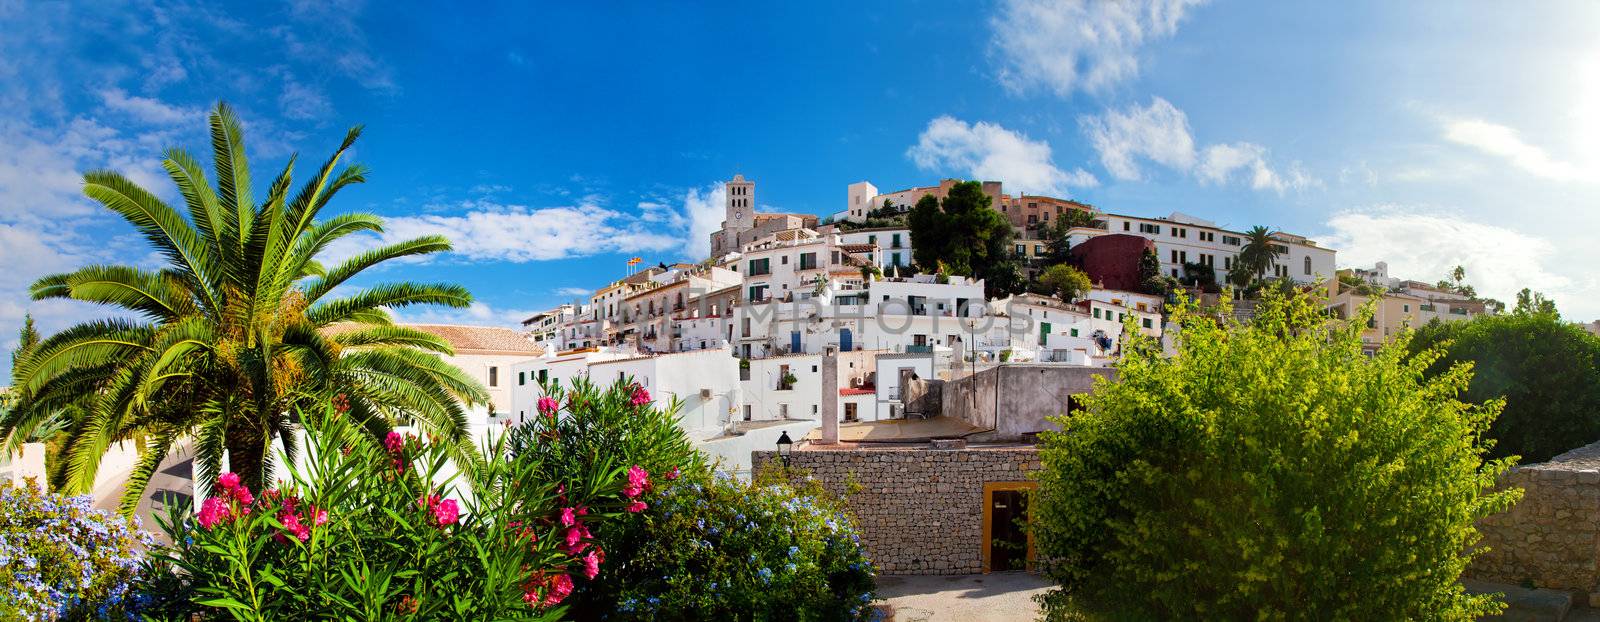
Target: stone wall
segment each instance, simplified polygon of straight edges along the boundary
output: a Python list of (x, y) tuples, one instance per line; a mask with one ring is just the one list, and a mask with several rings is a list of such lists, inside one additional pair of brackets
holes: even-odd
[[(919, 447), (861, 449), (848, 447), (826, 448), (811, 446), (791, 453), (791, 466), (806, 470), (836, 494), (844, 494), (851, 481), (861, 487), (846, 498), (858, 524), (867, 553), (883, 574), (941, 575), (983, 573), (984, 483), (1030, 481), (1030, 473), (1040, 468), (1037, 448), (1030, 446), (937, 450)], [(776, 456), (774, 451), (755, 451), (751, 456), (758, 472)]]
[(1524, 497), (1508, 511), (1485, 519), (1479, 525), (1487, 551), (1477, 557), (1465, 574), (1471, 578), (1513, 584), (1532, 583), (1535, 587), (1572, 590), (1590, 593), (1600, 591), (1600, 442), (1558, 456), (1547, 462), (1518, 467), (1503, 476), (1504, 485), (1524, 488)]

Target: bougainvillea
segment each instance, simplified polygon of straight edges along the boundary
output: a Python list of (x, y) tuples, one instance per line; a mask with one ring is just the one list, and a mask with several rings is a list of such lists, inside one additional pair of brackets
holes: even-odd
[(153, 542), (150, 534), (140, 530), (137, 519), (117, 516), (102, 510), (93, 509), (88, 496), (65, 497), (40, 491), (31, 484), (22, 487), (0, 486), (0, 620), (111, 619), (131, 618), (138, 601), (130, 588)]

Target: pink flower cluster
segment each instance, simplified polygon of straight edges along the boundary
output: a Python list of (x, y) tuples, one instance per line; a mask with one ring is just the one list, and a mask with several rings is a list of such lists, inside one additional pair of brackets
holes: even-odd
[(536, 573), (523, 585), (524, 593), (524, 600), (530, 607), (541, 608), (551, 607), (559, 603), (573, 592), (574, 584), (569, 574), (549, 574), (541, 571)]
[(537, 409), (539, 413), (553, 420), (556, 416), (559, 409), (559, 404), (556, 399), (549, 396), (543, 396), (537, 402)]
[(235, 516), (249, 516), (254, 497), (247, 487), (242, 484), (239, 476), (232, 472), (227, 472), (218, 477), (217, 483), (222, 492), (221, 496), (210, 496), (203, 502), (197, 518), (201, 527), (209, 529), (218, 524), (229, 520)]
[[(286, 534), (290, 535), (302, 542), (309, 540), (312, 528), (322, 526), (328, 522), (327, 511), (308, 504), (301, 509), (301, 499), (293, 495), (283, 496), (276, 518), (283, 527), (284, 533), (275, 534), (274, 538), (281, 543), (288, 542)], [(268, 490), (266, 496), (270, 499), (275, 499), (281, 495), (275, 490)]]
[(459, 515), (459, 507), (457, 501), (453, 499), (443, 499), (437, 494), (423, 497), (418, 500), (418, 506), (431, 514), (434, 524), (442, 529), (457, 522)]
[(627, 472), (628, 483), (623, 487), (623, 493), (630, 501), (625, 510), (635, 513), (643, 511), (649, 506), (637, 498), (650, 489), (649, 475), (647, 471), (635, 464)]
[(400, 433), (391, 430), (386, 436), (384, 442), (385, 449), (390, 453), (394, 467), (397, 472), (404, 472), (408, 465), (404, 452), (406, 440)]
[(641, 386), (636, 383), (632, 386), (631, 404), (634, 406), (642, 406), (649, 403), (651, 399), (649, 392)]

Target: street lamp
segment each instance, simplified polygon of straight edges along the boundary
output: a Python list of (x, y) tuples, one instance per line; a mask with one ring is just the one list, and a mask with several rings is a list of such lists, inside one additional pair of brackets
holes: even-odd
[(790, 454), (793, 443), (786, 431), (783, 431), (776, 444), (779, 455), (785, 467), (788, 467), (790, 463)]

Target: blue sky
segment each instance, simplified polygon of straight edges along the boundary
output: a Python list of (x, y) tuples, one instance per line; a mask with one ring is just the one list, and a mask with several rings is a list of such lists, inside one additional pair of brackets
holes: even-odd
[(77, 192), (82, 170), (114, 167), (172, 198), (158, 164), (162, 147), (179, 146), (205, 154), (204, 111), (221, 98), (240, 109), (257, 171), (275, 170), (296, 150), (309, 162), (323, 158), (350, 124), (367, 125), (354, 159), (372, 168), (368, 183), (346, 192), (332, 209), (372, 211), (390, 218), (390, 238), (443, 231), (457, 242), (455, 253), (374, 273), (366, 282), (398, 278), (462, 282), (480, 301), (470, 310), (403, 313), (405, 319), (504, 324), (622, 274), (627, 256), (662, 261), (699, 257), (721, 216), (719, 181), (739, 172), (755, 180), (762, 208), (828, 214), (843, 208), (846, 184), (865, 179), (888, 191), (954, 176), (1005, 180), (1008, 189), (1070, 196), (1115, 212), (1150, 215), (1182, 211), (1241, 228), (1264, 223), (1337, 247), (1341, 267), (1387, 260), (1396, 275), (1433, 281), (1459, 263), (1483, 292), (1506, 299), (1524, 285), (1550, 293), (1573, 320), (1600, 317), (1600, 246), (1590, 242), (1600, 225), (1600, 6), (1593, 3), (1290, 3), (1015, 0), (998, 2), (666, 5), (395, 9), (363, 2), (0, 4), (0, 349), (10, 349), (22, 313), (32, 310), (47, 333), (104, 311), (72, 302), (27, 302), (26, 286), (40, 276), (95, 262), (154, 263), (150, 250)]

